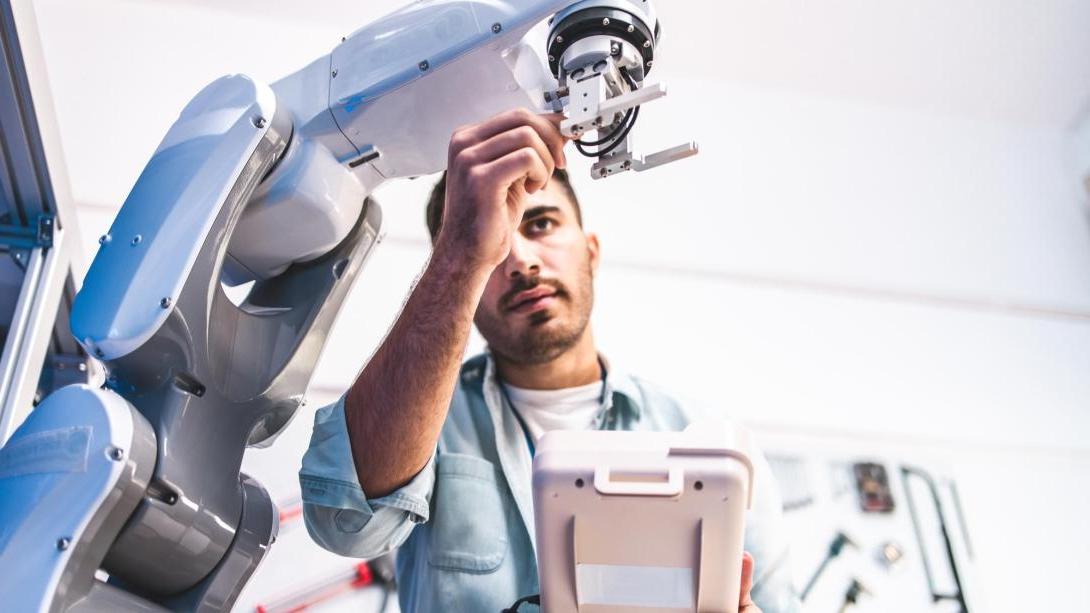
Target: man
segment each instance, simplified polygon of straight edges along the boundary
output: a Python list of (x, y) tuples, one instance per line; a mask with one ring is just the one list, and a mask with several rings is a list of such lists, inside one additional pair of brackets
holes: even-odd
[[(595, 348), (589, 321), (599, 252), (598, 237), (583, 231), (579, 206), (563, 171), (566, 161), (557, 117), (515, 110), (455, 131), (450, 143), (447, 174), (434, 193), (427, 213), (433, 241), (433, 255), (386, 338), (341, 401), (317, 412), (312, 440), (300, 474), (306, 522), (312, 537), (325, 548), (349, 557), (375, 557), (398, 546), (398, 576), (402, 611), (500, 612), (520, 597), (539, 592), (534, 546), (531, 465), (534, 442), (545, 430), (583, 428), (679, 430), (693, 417), (672, 399), (643, 382), (612, 369)], [(793, 611), (797, 607), (778, 523), (780, 505), (765, 461), (757, 459), (761, 470), (747, 529), (742, 601), (744, 613)], [(460, 364), (473, 322), (488, 343), (489, 353)]]

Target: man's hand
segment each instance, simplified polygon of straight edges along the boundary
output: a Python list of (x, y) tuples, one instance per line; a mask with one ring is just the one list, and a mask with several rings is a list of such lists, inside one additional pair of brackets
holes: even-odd
[(440, 431), (447, 414), (475, 312), (490, 274), (510, 254), (511, 236), (521, 222), (528, 194), (543, 188), (557, 166), (565, 167), (564, 138), (557, 129), (561, 115), (540, 115), (517, 109), (456, 131), (450, 144), (445, 209), (435, 251), (393, 327), (345, 396), (344, 410), (357, 476), (367, 497), (374, 499), (391, 493), (419, 473), (435, 450)]
[(566, 138), (559, 133), (560, 114), (538, 115), (524, 109), (517, 109), (496, 116), (482, 123), (464, 127), (455, 131), (449, 145), (446, 196), (442, 224), (435, 251), (456, 254), (461, 261), (486, 266), (489, 271), (503, 261), (509, 253), (511, 236), (521, 222), (526, 204), (526, 195), (545, 187), (556, 167), (564, 168), (567, 164), (563, 149)]
[(760, 609), (753, 601), (750, 594), (753, 582), (754, 564), (754, 560), (750, 553), (744, 552), (743, 557), (741, 586), (739, 600), (739, 613), (762, 613)]

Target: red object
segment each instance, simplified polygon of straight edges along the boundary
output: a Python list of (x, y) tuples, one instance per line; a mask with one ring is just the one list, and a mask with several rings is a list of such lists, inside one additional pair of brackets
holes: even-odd
[(303, 511), (302, 504), (284, 509), (279, 512), (279, 520), (281, 524), (289, 522), (298, 518), (302, 515)]
[(351, 585), (354, 587), (361, 587), (369, 585), (373, 583), (374, 577), (371, 568), (367, 562), (361, 562), (356, 567), (356, 578)]

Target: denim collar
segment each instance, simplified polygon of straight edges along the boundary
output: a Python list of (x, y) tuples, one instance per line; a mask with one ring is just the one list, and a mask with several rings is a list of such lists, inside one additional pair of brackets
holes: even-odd
[[(599, 353), (599, 358), (605, 370), (605, 380), (602, 411), (598, 417), (598, 429), (632, 429), (632, 425), (639, 422), (643, 411), (643, 395), (635, 381), (628, 375), (613, 365), (603, 354)], [(463, 373), (463, 380), (479, 377), (482, 388), (486, 385), (498, 390), (499, 384), (494, 361), (490, 351), (486, 348), (485, 352), (467, 360)]]

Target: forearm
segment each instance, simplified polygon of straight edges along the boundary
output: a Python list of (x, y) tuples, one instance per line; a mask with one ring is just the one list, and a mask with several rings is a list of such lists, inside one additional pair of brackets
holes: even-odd
[(447, 256), (438, 247), (394, 325), (380, 347), (352, 385), (345, 398), (345, 414), (358, 479), (369, 498), (376, 498), (387, 494), (408, 482), (426, 463), (435, 448), (453, 393), (476, 307), (490, 271)]
[(348, 392), (344, 404), (347, 429), (358, 479), (368, 498), (382, 497), (407, 483), (425, 466), (435, 448), (451, 400), (474, 315), (491, 273), (510, 254), (512, 237), (524, 217), (527, 194), (540, 190), (553, 174), (554, 158), (562, 159), (564, 139), (557, 127), (561, 116), (541, 117), (521, 108), (501, 114), (485, 122), (457, 130), (451, 137), (443, 218), (432, 259), (388, 335)]

